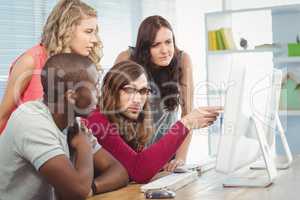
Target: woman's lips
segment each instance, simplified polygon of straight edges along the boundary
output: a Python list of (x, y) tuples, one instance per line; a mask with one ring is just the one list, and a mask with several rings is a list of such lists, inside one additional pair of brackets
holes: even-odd
[(170, 57), (168, 56), (164, 56), (166, 57), (162, 57), (159, 59), (164, 60), (166, 60)]
[(130, 107), (127, 109), (133, 112), (138, 112), (142, 109), (139, 107), (137, 107), (133, 106), (135, 107)]

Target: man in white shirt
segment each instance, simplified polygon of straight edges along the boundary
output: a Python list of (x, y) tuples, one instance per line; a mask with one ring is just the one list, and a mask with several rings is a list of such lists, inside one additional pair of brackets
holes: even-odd
[[(128, 175), (124, 167), (96, 142), (87, 129), (83, 127), (79, 128), (75, 120), (75, 116), (86, 116), (97, 104), (97, 90), (98, 74), (94, 65), (88, 57), (68, 53), (56, 55), (48, 59), (43, 70), (41, 78), (44, 91), (44, 101), (35, 101), (24, 103), (12, 114), (0, 139), (0, 193), (3, 200), (17, 199), (28, 200), (37, 200), (58, 199), (67, 200), (84, 199), (93, 194), (109, 191), (126, 185), (128, 181)], [(94, 169), (99, 176), (94, 179)], [(70, 160), (70, 151), (72, 155), (73, 164)]]

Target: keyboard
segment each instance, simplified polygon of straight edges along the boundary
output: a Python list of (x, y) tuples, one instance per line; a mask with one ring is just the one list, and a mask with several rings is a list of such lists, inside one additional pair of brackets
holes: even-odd
[(210, 157), (203, 160), (193, 164), (192, 163), (183, 165), (178, 167), (173, 171), (178, 173), (182, 172), (192, 171), (196, 171), (198, 172), (198, 176), (215, 168), (216, 166), (216, 157)]
[(215, 169), (216, 165), (216, 157), (211, 157), (209, 158), (208, 158), (204, 160), (198, 164), (200, 167), (199, 166), (201, 173), (202, 174), (210, 170)]
[(141, 192), (145, 192), (149, 190), (153, 190), (166, 189), (175, 191), (198, 179), (198, 172), (196, 171), (188, 171), (190, 172), (180, 173), (173, 173), (169, 175), (162, 177), (149, 183), (142, 186), (141, 187)]

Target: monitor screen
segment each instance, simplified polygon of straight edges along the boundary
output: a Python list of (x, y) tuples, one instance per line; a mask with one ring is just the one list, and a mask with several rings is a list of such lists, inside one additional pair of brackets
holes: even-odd
[[(256, 128), (253, 120), (254, 114), (261, 118), (260, 120), (265, 120), (267, 109), (268, 96), (267, 89), (261, 94), (253, 91), (260, 91), (260, 89), (256, 90), (250, 83), (256, 82), (254, 83), (255, 87), (260, 88), (264, 88), (268, 81), (255, 82), (253, 76), (252, 70), (246, 67), (233, 65), (229, 75), (228, 87), (226, 93), (224, 111), (224, 120), (223, 131), (220, 138), (218, 147), (216, 171), (224, 173), (231, 173), (257, 160), (261, 154), (260, 145), (256, 135)], [(252, 98), (255, 96), (259, 98)]]

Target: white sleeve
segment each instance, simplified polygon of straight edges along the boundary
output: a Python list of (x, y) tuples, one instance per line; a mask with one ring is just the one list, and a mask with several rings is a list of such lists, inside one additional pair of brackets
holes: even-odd
[(59, 138), (59, 134), (57, 130), (46, 127), (37, 126), (32, 129), (16, 135), (18, 136), (15, 139), (16, 143), (18, 143), (19, 153), (34, 166), (37, 171), (45, 162), (58, 155), (64, 155), (67, 157), (69, 157), (63, 148), (63, 147)]

